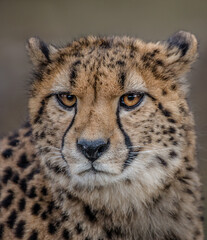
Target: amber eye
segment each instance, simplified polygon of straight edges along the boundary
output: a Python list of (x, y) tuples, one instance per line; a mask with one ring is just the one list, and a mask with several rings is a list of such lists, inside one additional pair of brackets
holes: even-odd
[(57, 94), (57, 98), (60, 103), (65, 107), (71, 108), (71, 107), (75, 106), (75, 105), (77, 101), (77, 99), (75, 95), (71, 95), (68, 93), (59, 93), (61, 94)]
[(144, 93), (130, 93), (123, 95), (120, 100), (120, 105), (126, 108), (130, 109), (136, 107), (142, 102), (144, 95)]

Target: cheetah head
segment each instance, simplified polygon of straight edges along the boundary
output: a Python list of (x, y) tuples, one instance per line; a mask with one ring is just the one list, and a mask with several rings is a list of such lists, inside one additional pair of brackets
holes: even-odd
[(52, 179), (62, 184), (66, 187), (70, 184), (95, 187), (112, 185), (128, 181), (134, 181), (147, 192), (151, 185), (154, 188), (171, 180), (181, 166), (188, 144), (193, 144), (194, 139), (192, 129), (193, 125), (186, 102), (186, 84), (183, 76), (189, 69), (197, 54), (197, 42), (194, 36), (185, 32), (179, 32), (166, 41), (154, 43), (145, 43), (139, 40), (126, 37), (105, 38), (87, 37), (73, 42), (62, 48), (57, 48), (51, 45), (47, 45), (37, 38), (28, 39), (27, 49), (34, 67), (34, 77), (31, 84), (29, 105), (30, 119), (33, 130), (33, 136), (37, 151), (47, 174)]

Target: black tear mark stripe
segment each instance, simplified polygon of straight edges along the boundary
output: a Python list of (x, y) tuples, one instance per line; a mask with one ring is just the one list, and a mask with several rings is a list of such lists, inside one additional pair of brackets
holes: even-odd
[(120, 120), (119, 113), (119, 108), (118, 106), (116, 114), (117, 116), (117, 123), (123, 135), (125, 140), (125, 144), (128, 150), (128, 155), (125, 161), (124, 162), (123, 166), (123, 170), (128, 166), (129, 166), (134, 159), (138, 154), (138, 152), (136, 153), (133, 152), (133, 146), (131, 141), (128, 135), (124, 130)]
[(63, 159), (67, 164), (68, 166), (68, 164), (64, 156), (62, 151), (63, 151), (64, 146), (65, 142), (65, 138), (67, 134), (71, 128), (74, 123), (77, 112), (77, 106), (75, 106), (75, 112), (73, 118), (68, 127), (63, 135), (61, 149), (61, 155)]

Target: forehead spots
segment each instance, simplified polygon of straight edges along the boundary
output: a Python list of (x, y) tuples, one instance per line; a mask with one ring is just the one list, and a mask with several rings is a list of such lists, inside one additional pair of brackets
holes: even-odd
[(71, 86), (75, 86), (75, 81), (77, 77), (77, 66), (81, 64), (81, 61), (79, 60), (77, 60), (72, 64), (70, 76), (70, 80)]
[(125, 72), (121, 72), (120, 75), (119, 80), (121, 88), (123, 89), (124, 87), (125, 82), (126, 78), (126, 73)]

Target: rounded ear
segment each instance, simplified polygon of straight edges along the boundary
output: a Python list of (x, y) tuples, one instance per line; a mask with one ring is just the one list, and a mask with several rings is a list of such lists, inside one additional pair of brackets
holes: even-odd
[(176, 33), (167, 40), (169, 50), (175, 47), (179, 49), (180, 53), (180, 57), (185, 57), (190, 58), (194, 56), (197, 52), (197, 41), (194, 35), (188, 32), (182, 31), (180, 31)]
[(188, 32), (180, 31), (179, 31), (169, 38), (164, 44), (166, 48), (167, 54), (167, 68), (171, 71), (175, 73), (178, 77), (182, 77), (190, 68), (192, 64), (196, 59), (198, 54), (197, 51), (198, 45), (197, 40), (194, 35)]
[(28, 52), (28, 54), (35, 68), (37, 68), (43, 64), (46, 64), (51, 62), (50, 58), (52, 54), (56, 53), (59, 50), (52, 45), (48, 45), (43, 42), (43, 41), (36, 37), (31, 37), (27, 42), (26, 48)]

